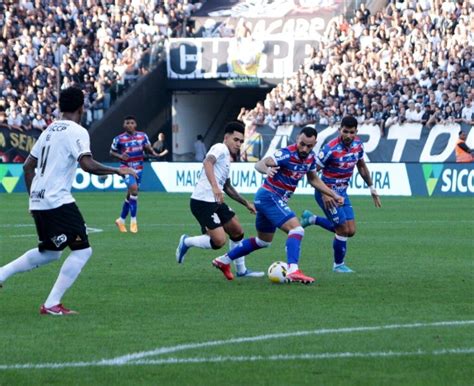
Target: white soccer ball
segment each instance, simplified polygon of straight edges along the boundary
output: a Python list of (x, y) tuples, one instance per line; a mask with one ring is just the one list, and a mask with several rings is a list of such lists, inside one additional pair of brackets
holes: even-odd
[(287, 275), (288, 267), (287, 263), (279, 261), (272, 263), (268, 269), (268, 277), (272, 283), (284, 283), (288, 282)]

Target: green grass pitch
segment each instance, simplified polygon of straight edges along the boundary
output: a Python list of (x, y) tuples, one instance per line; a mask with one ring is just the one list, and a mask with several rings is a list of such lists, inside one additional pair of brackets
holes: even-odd
[[(37, 309), (47, 296), (60, 268), (60, 262), (11, 278), (0, 292), (0, 385), (132, 385), (472, 385), (474, 377), (473, 237), (474, 209), (472, 198), (416, 198), (382, 197), (383, 208), (377, 210), (369, 197), (352, 197), (358, 227), (356, 237), (348, 241), (347, 263), (356, 274), (336, 274), (332, 272), (332, 235), (319, 227), (306, 228), (300, 265), (304, 272), (317, 278), (315, 286), (271, 284), (268, 279), (239, 279), (229, 282), (210, 263), (221, 251), (190, 249), (183, 266), (175, 262), (175, 249), (181, 233), (198, 234), (199, 227), (190, 213), (187, 194), (141, 193), (139, 200), (139, 234), (119, 234), (113, 223), (120, 210), (124, 193), (75, 193), (76, 199), (89, 227), (102, 231), (89, 234), (94, 253), (77, 281), (64, 298), (65, 305), (80, 312), (77, 316), (55, 318), (40, 316)], [(36, 245), (36, 237), (25, 194), (2, 194), (0, 198), (0, 266)], [(247, 258), (248, 267), (265, 271), (273, 261), (284, 260), (285, 235), (279, 230), (271, 247), (257, 252)], [(255, 234), (253, 217), (240, 205), (231, 201), (248, 236)], [(294, 196), (289, 205), (299, 215), (305, 207), (321, 213), (310, 196)]]

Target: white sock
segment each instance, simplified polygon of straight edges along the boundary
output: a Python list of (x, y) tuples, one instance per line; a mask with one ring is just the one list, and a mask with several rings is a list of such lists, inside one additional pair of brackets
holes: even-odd
[[(234, 264), (237, 272), (240, 274), (245, 273), (247, 270), (245, 262), (245, 256), (243, 256), (239, 258), (234, 260)], [(231, 250), (241, 244), (241, 241), (235, 242), (229, 239), (229, 250)]]
[(298, 264), (288, 264), (288, 274), (290, 274), (298, 270)]
[(226, 253), (225, 255), (219, 257), (215, 260), (221, 261), (219, 262), (226, 264), (230, 264), (232, 261), (228, 256)]
[(48, 308), (56, 305), (60, 303), (63, 296), (75, 281), (79, 275), (82, 269), (92, 254), (92, 248), (90, 248), (72, 251), (68, 257), (65, 260), (62, 266), (58, 277), (44, 305)]
[(49, 263), (59, 259), (61, 255), (61, 251), (47, 251), (39, 252), (38, 248), (34, 248), (26, 252), (21, 256), (11, 262), (0, 268), (0, 282), (4, 282), (11, 276), (17, 273), (25, 272)]
[(131, 223), (136, 223), (137, 222), (137, 218), (135, 217), (131, 217)]
[(188, 247), (196, 247), (204, 249), (212, 249), (210, 241), (211, 239), (209, 235), (201, 235), (199, 236), (188, 237), (184, 240), (184, 244)]
[(125, 224), (125, 219), (121, 217), (119, 217), (118, 220), (120, 222), (123, 224)]

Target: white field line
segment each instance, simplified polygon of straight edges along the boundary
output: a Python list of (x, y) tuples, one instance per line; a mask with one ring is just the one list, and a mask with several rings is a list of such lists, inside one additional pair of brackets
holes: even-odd
[[(443, 219), (437, 220), (413, 220), (391, 221), (357, 221), (358, 224), (380, 224), (384, 225), (397, 224), (411, 225), (422, 224), (452, 224), (465, 223), (470, 224), (474, 223), (474, 219), (447, 220)], [(196, 225), (193, 221), (188, 223), (147, 223), (143, 225), (146, 227), (175, 227), (192, 226)], [(0, 228), (13, 228), (34, 227), (34, 223), (30, 224), (0, 224)], [(109, 224), (103, 225), (103, 228), (116, 228), (116, 224)], [(253, 226), (256, 224), (253, 222), (244, 222), (240, 225), (249, 226)]]
[[(473, 325), (474, 320), (466, 320), (464, 321), (446, 321), (429, 323), (396, 324), (380, 326), (368, 326), (331, 329), (322, 329), (302, 331), (297, 331), (286, 333), (269, 334), (251, 337), (233, 338), (232, 339), (194, 343), (158, 348), (154, 350), (134, 353), (109, 359), (103, 359), (99, 361), (79, 362), (24, 364), (6, 364), (0, 365), (0, 370), (23, 369), (48, 369), (82, 367), (113, 366), (118, 366), (148, 364), (155, 364), (176, 363), (183, 360), (188, 360), (188, 363), (197, 363), (201, 361), (223, 361), (214, 358), (234, 358), (227, 360), (239, 361), (235, 358), (263, 358), (254, 360), (278, 360), (278, 356), (264, 357), (260, 356), (238, 357), (190, 358), (169, 358), (161, 360), (144, 360), (143, 358), (167, 354), (176, 352), (208, 347), (222, 346), (239, 343), (244, 343), (301, 336), (334, 334), (360, 332), (433, 327), (451, 327)], [(387, 356), (392, 352), (372, 353), (359, 353), (343, 353), (301, 354), (309, 359), (322, 359), (331, 355), (335, 358), (344, 358), (362, 356), (368, 357)], [(429, 352), (421, 351), (400, 353), (391, 355), (432, 355), (453, 354), (457, 353), (462, 354), (474, 352), (474, 348), (460, 348), (456, 349), (446, 349)], [(284, 355), (281, 359), (289, 358), (299, 359), (297, 355)], [(423, 354), (415, 354), (419, 352)]]

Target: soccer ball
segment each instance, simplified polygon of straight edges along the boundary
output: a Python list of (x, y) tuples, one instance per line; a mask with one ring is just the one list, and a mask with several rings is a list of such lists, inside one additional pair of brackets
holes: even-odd
[(272, 263), (268, 269), (268, 277), (272, 283), (284, 283), (288, 282), (287, 275), (288, 265), (284, 262), (279, 261)]

